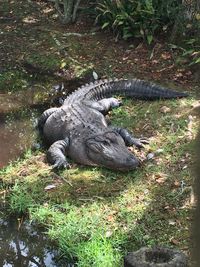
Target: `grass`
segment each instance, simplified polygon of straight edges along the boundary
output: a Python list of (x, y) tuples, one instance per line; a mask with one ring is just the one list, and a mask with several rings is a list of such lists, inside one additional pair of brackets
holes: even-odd
[(20, 89), (23, 89), (27, 88), (28, 83), (28, 79), (31, 79), (26, 74), (16, 70), (10, 70), (0, 74), (0, 90), (3, 91), (7, 91), (9, 87), (9, 91), (16, 91)]
[[(143, 152), (133, 150), (139, 157), (144, 158), (147, 152), (162, 148), (162, 153), (158, 155), (152, 160), (147, 162), (138, 170), (125, 173), (116, 172), (101, 168), (79, 166), (72, 162), (72, 169), (64, 170), (57, 173), (52, 172), (45, 160), (44, 152), (28, 153), (25, 159), (17, 162), (1, 171), (4, 185), (11, 185), (7, 191), (6, 197), (12, 212), (27, 212), (31, 219), (46, 226), (47, 232), (51, 239), (55, 240), (65, 257), (72, 258), (77, 262), (77, 266), (114, 266), (121, 266), (123, 256), (128, 251), (138, 249), (142, 246), (151, 246), (160, 244), (179, 248), (189, 253), (190, 249), (190, 232), (192, 213), (192, 205), (190, 201), (192, 189), (191, 157), (193, 153), (197, 124), (195, 118), (188, 129), (189, 122), (188, 117), (191, 112), (192, 99), (187, 100), (165, 101), (146, 103), (128, 100), (125, 105), (115, 110), (110, 114), (113, 124), (127, 127), (138, 136), (142, 133), (150, 138), (150, 143)], [(165, 105), (171, 109), (168, 114), (157, 112)], [(48, 189), (49, 184), (54, 187)]]
[(53, 52), (49, 53), (41, 53), (39, 54), (35, 52), (36, 53), (32, 53), (26, 57), (26, 62), (36, 67), (38, 67), (39, 70), (44, 71), (51, 71), (51, 72), (59, 70), (60, 66), (61, 68), (62, 58), (57, 55), (54, 53)]

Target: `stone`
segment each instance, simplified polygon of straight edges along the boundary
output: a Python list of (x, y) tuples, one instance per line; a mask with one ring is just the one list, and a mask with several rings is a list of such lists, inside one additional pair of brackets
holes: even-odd
[(130, 252), (124, 259), (124, 267), (188, 267), (188, 263), (186, 255), (182, 252), (178, 250), (169, 248), (161, 247), (156, 246), (158, 247), (150, 248), (144, 247), (135, 252)]

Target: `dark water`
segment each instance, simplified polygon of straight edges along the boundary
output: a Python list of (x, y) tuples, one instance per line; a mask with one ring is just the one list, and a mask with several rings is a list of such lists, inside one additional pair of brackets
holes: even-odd
[[(50, 104), (48, 101), (49, 96), (48, 92), (42, 92), (39, 90), (28, 90), (20, 92), (12, 93), (0, 92), (0, 168), (4, 167), (11, 161), (16, 159), (22, 155), (26, 149), (30, 148), (36, 141), (37, 132), (35, 128), (37, 119)], [(63, 259), (61, 260), (58, 250), (53, 246), (44, 233), (44, 229), (40, 229), (21, 219), (13, 218), (2, 219), (0, 214), (0, 267), (73, 267), (73, 264), (70, 264)]]
[(26, 92), (10, 93), (0, 93), (0, 168), (7, 165), (10, 161), (14, 160), (20, 156), (28, 147), (29, 149), (35, 140), (36, 132), (34, 128), (35, 127), (36, 119), (42, 111), (41, 106), (39, 112), (39, 106), (38, 102), (40, 101), (39, 93), (37, 91), (31, 92), (27, 90)]
[(37, 228), (26, 221), (16, 218), (10, 218), (8, 219), (0, 219), (0, 266), (3, 267), (73, 267), (73, 265), (66, 263), (65, 260), (61, 259), (59, 253), (47, 238), (43, 231)]
[(61, 83), (57, 85), (50, 88), (45, 88), (42, 86), (31, 85), (25, 89), (21, 91), (13, 92), (7, 92), (0, 87), (0, 168), (5, 166), (10, 162), (21, 156), (26, 149), (31, 147), (35, 140), (36, 132), (35, 130), (36, 118), (38, 118), (44, 110), (53, 105), (60, 106), (60, 100), (63, 96), (64, 91), (64, 98), (70, 93), (86, 82), (93, 81), (91, 73), (87, 73), (83, 78), (78, 78), (72, 79), (68, 81), (66, 80), (64, 84), (62, 82), (63, 88), (63, 92), (54, 88), (60, 87)]

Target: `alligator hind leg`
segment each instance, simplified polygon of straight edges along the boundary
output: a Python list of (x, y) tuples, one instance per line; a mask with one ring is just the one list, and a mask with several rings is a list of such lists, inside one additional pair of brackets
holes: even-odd
[(51, 115), (58, 110), (60, 109), (58, 108), (52, 108), (48, 109), (45, 111), (43, 113), (40, 117), (38, 121), (38, 122), (37, 126), (40, 133), (42, 133), (43, 129), (43, 127), (46, 121), (50, 115)]
[(52, 167), (55, 168), (69, 168), (70, 166), (70, 165), (67, 160), (65, 155), (67, 154), (67, 150), (69, 145), (69, 139), (67, 138), (64, 140), (60, 140), (53, 143), (50, 147), (47, 152), (47, 159), (49, 163), (53, 165)]
[(116, 108), (122, 105), (122, 103), (119, 99), (111, 97), (112, 98), (106, 98), (98, 101), (98, 103), (104, 107), (104, 112), (106, 112), (106, 113), (113, 108)]
[(84, 103), (88, 106), (97, 110), (103, 114), (106, 115), (110, 109), (118, 107), (122, 105), (122, 102), (116, 98), (110, 97), (112, 98), (105, 98), (98, 101), (85, 101)]
[(143, 138), (140, 139), (138, 138), (133, 137), (131, 133), (129, 133), (129, 131), (123, 128), (117, 127), (113, 127), (114, 130), (121, 135), (122, 139), (123, 138), (126, 145), (127, 146), (131, 146), (133, 145), (137, 147), (138, 148), (143, 148), (145, 144), (148, 144), (149, 143), (147, 139)]

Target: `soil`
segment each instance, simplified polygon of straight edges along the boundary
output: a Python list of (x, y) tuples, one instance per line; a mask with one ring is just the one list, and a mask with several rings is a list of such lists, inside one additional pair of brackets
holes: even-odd
[[(52, 5), (45, 1), (15, 1), (7, 0), (0, 6), (1, 45), (0, 56), (1, 60), (0, 67), (0, 73), (16, 70), (31, 76), (36, 75), (48, 75), (53, 77), (52, 84), (56, 81), (73, 81), (77, 76), (76, 63), (87, 68), (84, 64), (90, 65), (89, 69), (95, 70), (100, 77), (135, 77), (159, 82), (165, 84), (189, 90), (195, 90), (198, 84), (195, 81), (195, 72), (188, 69), (187, 65), (180, 66), (175, 63), (179, 55), (177, 50), (172, 50), (166, 42), (158, 40), (151, 48), (139, 40), (117, 41), (111, 32), (103, 32), (98, 26), (94, 24), (94, 20), (91, 15), (80, 14), (76, 23), (69, 25), (62, 25), (59, 20)], [(40, 54), (52, 61), (50, 62), (41, 62)], [(69, 57), (73, 59), (75, 64), (68, 64)], [(52, 56), (57, 56), (54, 65), (54, 59), (48, 58)], [(68, 62), (65, 67), (61, 66), (64, 61)], [(65, 35), (71, 33), (66, 37)]]

